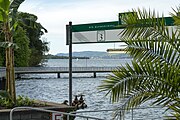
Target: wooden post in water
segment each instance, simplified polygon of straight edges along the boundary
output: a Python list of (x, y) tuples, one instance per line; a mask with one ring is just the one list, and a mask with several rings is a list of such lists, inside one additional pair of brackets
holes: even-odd
[(5, 90), (6, 81), (5, 77), (1, 77), (0, 80), (0, 90)]
[(15, 74), (17, 75), (17, 79), (21, 79), (21, 74)]
[(94, 78), (96, 78), (96, 72), (92, 73), (94, 74)]
[(60, 78), (60, 73), (57, 73), (57, 77)]
[(2, 77), (2, 90), (5, 90), (6, 80), (6, 78), (4, 77)]

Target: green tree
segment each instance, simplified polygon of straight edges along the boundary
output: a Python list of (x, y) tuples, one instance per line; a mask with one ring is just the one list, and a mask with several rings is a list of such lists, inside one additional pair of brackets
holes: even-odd
[(17, 25), (16, 20), (16, 14), (18, 9), (20, 5), (24, 0), (0, 0), (0, 20), (2, 23), (2, 31), (4, 34), (5, 41), (6, 47), (6, 91), (11, 95), (13, 103), (14, 102), (16, 101), (15, 82), (14, 67), (14, 50), (13, 37), (14, 29), (15, 29)]
[(179, 27), (180, 23), (179, 9), (175, 10), (175, 14), (171, 14), (175, 22), (175, 26), (174, 28), (166, 26), (166, 21), (163, 17), (160, 20), (159, 15), (155, 15), (155, 11), (151, 12), (144, 9), (143, 10), (137, 9), (139, 10), (133, 10), (133, 13), (129, 13), (129, 15), (125, 15), (122, 17), (125, 24), (125, 28), (120, 34), (122, 39), (127, 45), (127, 50), (133, 58), (132, 65), (127, 64), (118, 68), (114, 71), (112, 75), (109, 75), (107, 79), (103, 81), (102, 85), (99, 87), (101, 91), (107, 91), (111, 96), (113, 102), (117, 102), (121, 100), (121, 98), (128, 98), (125, 107), (126, 109), (130, 108), (135, 107), (149, 100), (154, 100), (153, 105), (161, 105), (170, 109), (174, 111), (175, 115), (178, 119), (180, 116), (180, 55), (180, 31)]
[[(30, 54), (31, 52), (30, 53), (29, 43), (29, 39), (26, 35), (26, 33), (21, 26), (18, 25), (16, 28), (16, 29), (13, 36), (14, 36), (14, 41), (13, 41), (18, 47), (18, 49), (15, 49), (14, 52), (14, 66), (19, 67), (23, 67), (28, 66)], [(5, 66), (5, 56), (6, 58), (5, 51), (5, 47), (7, 46), (1, 46), (0, 49), (0, 66), (6, 67)], [(4, 34), (0, 34), (0, 42), (3, 43), (4, 43)]]
[(18, 27), (14, 35), (14, 41), (19, 48), (15, 50), (14, 57), (14, 62), (15, 66), (22, 67), (28, 66), (29, 61), (30, 57), (31, 51), (29, 47), (29, 42), (30, 42), (28, 37), (26, 35), (25, 29), (24, 31), (23, 28), (19, 26)]
[(48, 44), (48, 42), (46, 41), (41, 40), (41, 36), (45, 33), (47, 33), (47, 31), (41, 24), (37, 22), (38, 17), (32, 14), (26, 13), (21, 12), (20, 14), (19, 12), (19, 19), (21, 20), (20, 25), (24, 29), (26, 30), (26, 34), (28, 37), (30, 41), (29, 46), (31, 50), (31, 53), (29, 63), (30, 66), (35, 66), (40, 65), (38, 64), (42, 62), (44, 53), (49, 51)]
[[(48, 44), (48, 42), (40, 39), (40, 38), (44, 33), (48, 31), (39, 23), (37, 23), (37, 16), (36, 16), (32, 14), (20, 12), (17, 12), (16, 15), (16, 24), (16, 28), (14, 34), (14, 44), (15, 42), (17, 46), (18, 44), (19, 49), (15, 50), (15, 55), (14, 59), (15, 63), (15, 66), (35, 66), (39, 65), (42, 61), (44, 53), (49, 51)], [(3, 53), (3, 48), (0, 49), (0, 56), (2, 56), (2, 59), (0, 59), (0, 65), (3, 66), (5, 61), (5, 59)], [(3, 42), (4, 40), (5, 39), (1, 39), (0, 41)], [(0, 37), (4, 37), (2, 33)], [(27, 48), (28, 47), (30, 48)]]

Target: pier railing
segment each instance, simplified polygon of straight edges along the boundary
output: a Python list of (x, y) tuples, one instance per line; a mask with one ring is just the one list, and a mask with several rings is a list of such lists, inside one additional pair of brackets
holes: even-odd
[[(64, 72), (62, 71), (66, 72), (69, 72), (69, 67), (16, 67), (15, 69), (16, 73), (31, 72)], [(81, 72), (86, 71), (92, 71), (90, 72), (94, 71), (98, 71), (100, 72), (103, 71), (101, 72), (106, 71), (108, 72), (111, 71), (117, 67), (72, 67), (72, 69), (74, 72), (79, 71), (83, 71)]]
[[(126, 115), (120, 112), (124, 111), (124, 109), (121, 109), (119, 112), (118, 116), (115, 119), (113, 116), (110, 118), (102, 118), (102, 117), (100, 118), (96, 116), (97, 117), (92, 117), (88, 115), (83, 115), (81, 114), (88, 113), (92, 113), (107, 112), (105, 113), (109, 112), (113, 112), (117, 110), (113, 109), (107, 110), (100, 110), (84, 111), (79, 111), (68, 113), (62, 112), (51, 110), (44, 109), (40, 108), (28, 107), (15, 107), (17, 108), (13, 108), (10, 112), (10, 120), (13, 120), (13, 113), (17, 110), (27, 109), (28, 110), (32, 110), (44, 112), (53, 113), (61, 114), (63, 117), (63, 115), (67, 116), (67, 119), (65, 120), (70, 120), (70, 117), (74, 117), (78, 119), (79, 120), (79, 119), (92, 120), (115, 120), (113, 119), (120, 120), (124, 120), (129, 119), (127, 120), (144, 119), (159, 119), (157, 120), (166, 119), (175, 119), (174, 117), (164, 114), (165, 113), (164, 110), (162, 110), (163, 112), (162, 111), (161, 115), (153, 116), (157, 113), (156, 112), (153, 114), (154, 113), (150, 113), (149, 109), (153, 109), (155, 110), (153, 111), (158, 111), (162, 109), (162, 107), (142, 107), (131, 109), (131, 111), (129, 111), (129, 115), (128, 115), (129, 117), (127, 118), (125, 117)], [(142, 117), (142, 110), (143, 112), (145, 111), (150, 115), (148, 116), (147, 114)], [(140, 116), (137, 116), (138, 112)]]
[[(16, 107), (14, 108), (10, 111), (10, 120), (13, 120), (13, 113), (14, 111), (19, 109), (20, 110), (25, 109), (30, 110), (41, 111), (42, 112), (55, 113), (67, 116), (67, 119), (65, 120), (70, 120), (71, 115), (73, 117), (77, 117), (82, 118), (88, 120), (105, 120), (100, 118), (94, 117), (79, 115), (77, 115), (73, 113), (68, 113), (51, 110), (48, 110), (40, 108), (26, 107)], [(60, 120), (61, 120), (61, 119), (57, 119)], [(63, 120), (63, 117), (62, 119)]]
[[(42, 74), (53, 73), (57, 73), (57, 77), (60, 78), (60, 73), (69, 73), (69, 67), (17, 67), (15, 68), (15, 72), (19, 78), (21, 74)], [(96, 77), (96, 73), (102, 73), (111, 72), (117, 67), (72, 67), (72, 73), (93, 73), (93, 76)]]
[[(21, 74), (40, 74), (55, 73), (57, 74), (58, 78), (60, 78), (60, 73), (69, 73), (69, 67), (15, 67), (15, 73), (19, 78)], [(75, 73), (93, 73), (94, 75), (94, 77), (96, 77), (96, 73), (102, 73), (111, 72), (117, 67), (72, 67), (72, 72)], [(0, 67), (0, 78), (5, 77), (5, 67)]]

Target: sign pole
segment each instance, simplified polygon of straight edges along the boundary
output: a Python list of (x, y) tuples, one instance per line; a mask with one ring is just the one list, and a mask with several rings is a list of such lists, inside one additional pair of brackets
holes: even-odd
[(69, 104), (71, 107), (72, 103), (72, 22), (69, 22), (68, 28), (67, 31), (67, 38), (69, 42)]

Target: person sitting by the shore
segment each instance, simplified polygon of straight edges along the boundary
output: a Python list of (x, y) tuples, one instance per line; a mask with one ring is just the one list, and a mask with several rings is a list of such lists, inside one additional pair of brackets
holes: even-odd
[(77, 97), (77, 95), (75, 95), (75, 98), (72, 104), (72, 106), (78, 106), (76, 105), (80, 102), (79, 101)]
[(81, 95), (79, 101), (80, 104), (84, 103), (83, 95)]
[(61, 104), (68, 105), (68, 100), (63, 100), (65, 101)]
[(79, 108), (83, 109), (87, 107), (87, 106), (84, 102), (83, 95), (81, 95), (79, 101), (78, 108), (81, 109)]

